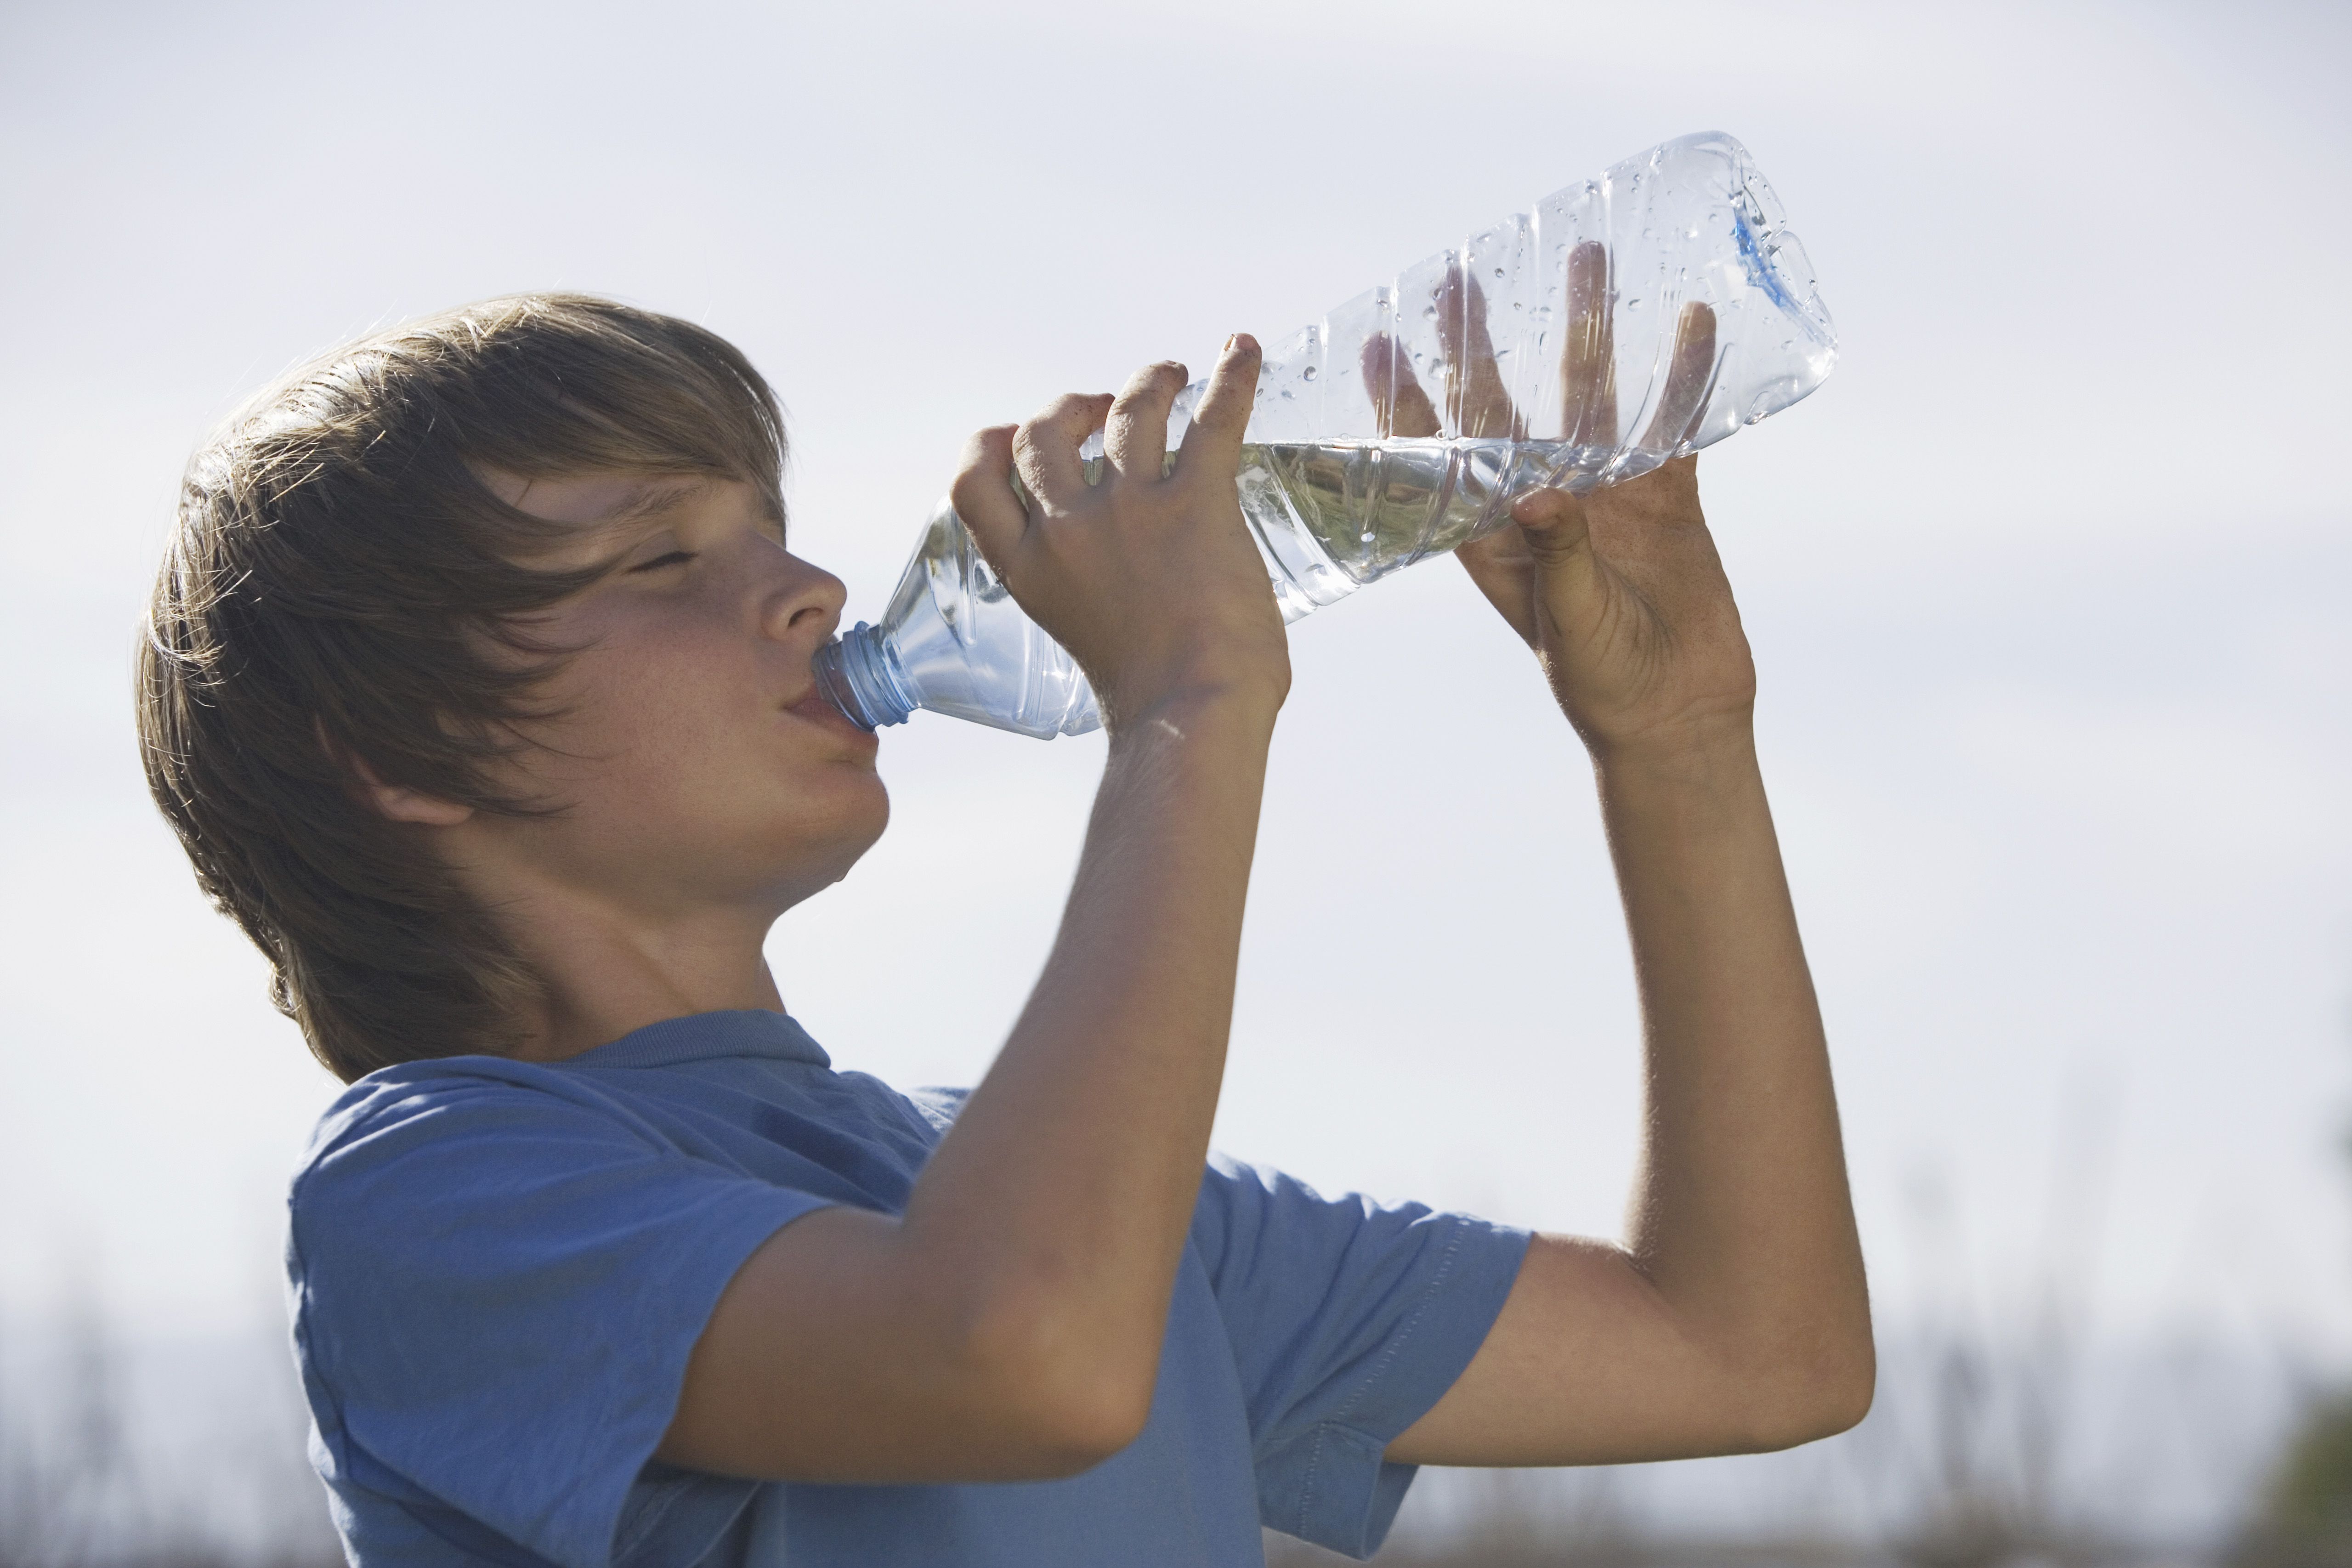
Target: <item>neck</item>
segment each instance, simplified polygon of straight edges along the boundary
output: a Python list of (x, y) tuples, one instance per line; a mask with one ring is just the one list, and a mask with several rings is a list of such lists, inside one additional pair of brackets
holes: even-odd
[(568, 894), (558, 896), (509, 895), (496, 903), (520, 957), (541, 984), (523, 1020), (522, 1041), (511, 1053), (526, 1061), (564, 1060), (663, 1019), (711, 1010), (746, 1009), (782, 1011), (782, 1000), (761, 948), (773, 914), (731, 908), (703, 908), (656, 917)]

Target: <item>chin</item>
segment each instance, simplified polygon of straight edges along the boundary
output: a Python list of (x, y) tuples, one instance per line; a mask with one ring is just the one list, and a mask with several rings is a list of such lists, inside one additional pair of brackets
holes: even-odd
[(858, 860), (878, 841), (889, 821), (888, 794), (877, 775), (864, 774), (864, 787), (839, 802), (840, 810), (827, 812), (821, 825), (802, 819), (789, 844), (781, 846), (780, 863), (790, 864), (791, 902), (795, 903), (845, 878)]
[(877, 842), (887, 829), (889, 819), (889, 805), (887, 791), (882, 789), (877, 778), (873, 794), (873, 803), (868, 821), (860, 824), (860, 830), (845, 840), (844, 846), (846, 852), (839, 869), (832, 880), (837, 882), (845, 876), (855, 862)]

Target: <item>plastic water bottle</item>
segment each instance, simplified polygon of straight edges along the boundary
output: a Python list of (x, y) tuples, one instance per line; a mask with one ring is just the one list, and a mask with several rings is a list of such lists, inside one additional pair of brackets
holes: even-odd
[[(1347, 303), (1265, 356), (1238, 478), (1242, 508), (1289, 622), (1398, 570), (1503, 528), (1511, 498), (1540, 486), (1580, 491), (1635, 476), (1800, 401), (1830, 374), (1837, 346), (1808, 261), (1769, 187), (1737, 140), (1713, 131), (1671, 141), (1555, 194)], [(899, 723), (919, 707), (1043, 737), (1089, 731), (1101, 723), (1090, 688), (1071, 657), (1017, 607), (948, 503), (936, 508), (878, 625), (860, 624), (819, 653), (815, 668), (827, 697), (866, 727)], [(1178, 395), (1170, 424), (1172, 447), (1206, 387), (1203, 380)], [(1098, 476), (1099, 436), (1087, 446), (1089, 483)]]

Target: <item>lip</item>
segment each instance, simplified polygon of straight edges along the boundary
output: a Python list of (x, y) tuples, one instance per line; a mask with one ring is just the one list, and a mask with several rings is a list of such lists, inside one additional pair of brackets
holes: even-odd
[(844, 739), (860, 742), (868, 750), (878, 749), (878, 736), (856, 724), (824, 697), (820, 688), (813, 685), (802, 696), (783, 706), (782, 711), (828, 730)]

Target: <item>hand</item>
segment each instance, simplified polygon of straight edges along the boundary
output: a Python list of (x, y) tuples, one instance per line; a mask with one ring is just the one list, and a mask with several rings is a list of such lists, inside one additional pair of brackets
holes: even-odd
[[(1139, 370), (1118, 396), (1066, 394), (1022, 426), (982, 430), (969, 444), (950, 496), (957, 511), (1016, 602), (1071, 653), (1089, 678), (1112, 733), (1172, 702), (1233, 697), (1253, 706), (1269, 721), (1289, 689), (1286, 638), (1267, 574), (1243, 521), (1236, 486), (1242, 435), (1251, 412), (1261, 353), (1254, 339), (1237, 334), (1222, 355), (1171, 469), (1165, 459), (1169, 410), (1186, 380), (1185, 367), (1167, 362)], [(1107, 467), (1100, 484), (1086, 484), (1079, 445), (1097, 428), (1104, 430)], [(1025, 506), (1009, 480), (1016, 469), (1028, 496)]]
[[(1744, 727), (1752, 709), (1756, 677), (1735, 603), (1701, 512), (1692, 455), (1582, 496), (1542, 489), (1514, 500), (1510, 525), (1456, 551), (1475, 584), (1538, 654), (1561, 707), (1597, 757), (1642, 740), (1676, 745), (1728, 724)], [(1569, 261), (1570, 325), (1561, 356), (1562, 438), (1601, 455), (1616, 449), (1619, 430), (1606, 247), (1588, 241)], [(1457, 270), (1449, 275), (1439, 299), (1448, 416), (1464, 437), (1527, 437), (1498, 373), (1477, 281)], [(1713, 310), (1695, 302), (1683, 309), (1664, 393), (1637, 447), (1672, 453), (1686, 439), (1704, 407), (1717, 359)], [(1402, 437), (1438, 434), (1437, 409), (1388, 341), (1378, 339), (1364, 350), (1363, 370), (1386, 428)]]

